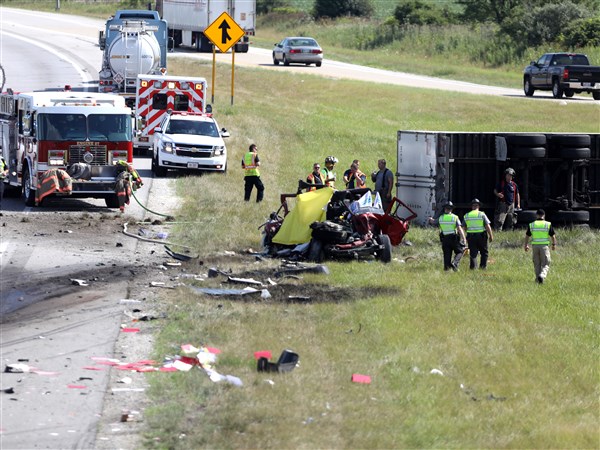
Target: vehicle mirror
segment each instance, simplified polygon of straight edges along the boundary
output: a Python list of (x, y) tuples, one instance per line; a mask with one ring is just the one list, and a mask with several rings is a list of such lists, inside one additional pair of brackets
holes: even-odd
[(205, 110), (206, 108), (206, 113), (212, 113), (212, 106), (211, 104), (207, 104)]
[(220, 133), (221, 137), (226, 138), (230, 137), (230, 133), (224, 128), (222, 128)]
[(162, 128), (160, 127), (155, 127), (154, 130), (155, 133), (162, 133)]

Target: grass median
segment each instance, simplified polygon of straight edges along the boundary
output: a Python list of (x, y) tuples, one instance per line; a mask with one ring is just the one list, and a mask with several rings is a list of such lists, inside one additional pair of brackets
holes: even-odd
[[(468, 271), (464, 262), (459, 273), (444, 273), (436, 229), (412, 227), (406, 238), (413, 244), (394, 248), (392, 263), (367, 262), (327, 263), (331, 275), (305, 275), (301, 280), (283, 279), (268, 300), (217, 299), (196, 294), (184, 287), (165, 295), (164, 305), (170, 319), (157, 336), (156, 357), (172, 354), (180, 344), (209, 345), (221, 349), (216, 370), (242, 378), (244, 387), (212, 383), (202, 371), (151, 375), (153, 407), (146, 411), (148, 447), (164, 448), (430, 448), (434, 447), (595, 448), (598, 442), (598, 332), (599, 328), (597, 260), (600, 238), (598, 231), (558, 230), (559, 243), (546, 284), (535, 284), (531, 256), (522, 250), (523, 231), (499, 233), (491, 248), (488, 271)], [(598, 105), (475, 96), (314, 77), (309, 75), (237, 68), (235, 106), (229, 106), (228, 66), (219, 66), (215, 113), (220, 125), (230, 130), (228, 174), (174, 178), (181, 205), (177, 219), (185, 223), (174, 234), (201, 254), (205, 264), (263, 280), (272, 276), (280, 261), (257, 262), (243, 251), (260, 246), (259, 226), (279, 205), (279, 192), (294, 192), (298, 181), (309, 173), (313, 162), (332, 154), (340, 159), (338, 175), (357, 157), (366, 171), (374, 170), (377, 159), (384, 156), (395, 169), (395, 137), (399, 129), (506, 131), (598, 132)], [(250, 143), (258, 144), (267, 196), (261, 204), (243, 202), (243, 173), (238, 163)], [(289, 374), (258, 374), (252, 352), (271, 349), (275, 359), (286, 347), (299, 353), (301, 365)], [(210, 77), (210, 65), (177, 61), (170, 72)], [(371, 385), (353, 384), (350, 379), (353, 372), (372, 376)], [(309, 301), (295, 302), (286, 299), (289, 293), (311, 297)], [(202, 285), (218, 286), (222, 279), (211, 279)], [(223, 249), (237, 252), (232, 256), (222, 255)], [(443, 375), (429, 373), (437, 368)]]

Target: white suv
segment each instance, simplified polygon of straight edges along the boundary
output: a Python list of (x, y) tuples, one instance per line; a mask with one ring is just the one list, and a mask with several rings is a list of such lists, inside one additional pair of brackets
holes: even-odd
[(154, 130), (154, 136), (152, 170), (157, 177), (165, 176), (168, 169), (202, 171), (213, 171), (225, 173), (227, 168), (227, 153), (223, 137), (229, 137), (229, 133), (224, 128), (220, 130), (216, 121), (211, 114), (178, 112), (172, 112), (165, 117), (160, 126)]

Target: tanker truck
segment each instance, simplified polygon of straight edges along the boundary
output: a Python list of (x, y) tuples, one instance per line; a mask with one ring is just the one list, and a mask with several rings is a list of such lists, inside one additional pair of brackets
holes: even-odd
[(227, 12), (240, 27), (244, 30), (245, 34), (234, 47), (235, 52), (246, 53), (249, 48), (249, 36), (255, 35), (256, 0), (157, 0), (157, 10), (161, 13), (161, 17), (168, 22), (168, 29), (169, 37), (173, 39), (173, 43), (176, 48), (181, 45), (193, 48), (201, 52), (212, 52), (212, 44), (203, 33), (223, 12)]
[(103, 52), (102, 67), (99, 73), (99, 92), (107, 92), (125, 94), (131, 94), (131, 98), (134, 102), (138, 75), (157, 75), (166, 73), (167, 61), (167, 21), (161, 20), (157, 11), (143, 10), (118, 10), (115, 15), (107, 20), (105, 30), (99, 32), (99, 47)]

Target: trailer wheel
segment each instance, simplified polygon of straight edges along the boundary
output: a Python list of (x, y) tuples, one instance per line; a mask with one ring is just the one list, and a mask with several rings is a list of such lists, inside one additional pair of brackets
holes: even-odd
[(535, 90), (532, 85), (531, 83), (530, 76), (529, 78), (528, 76), (524, 78), (524, 92), (526, 96), (530, 97), (534, 95)]
[(600, 100), (600, 91), (593, 91), (592, 94), (594, 100)]
[(560, 82), (557, 78), (553, 80), (552, 89), (552, 93), (554, 98), (559, 99), (563, 96), (563, 89), (560, 84)]
[(308, 255), (308, 259), (309, 261), (318, 263), (322, 262), (324, 258), (324, 254), (323, 245), (322, 241), (316, 239), (312, 239), (310, 245)]
[(517, 147), (540, 147), (546, 145), (547, 140), (545, 134), (517, 134), (515, 135), (509, 135), (505, 137), (507, 144)]
[(383, 247), (379, 256), (379, 258), (382, 262), (387, 263), (391, 262), (392, 258), (392, 247), (391, 242), (389, 236), (385, 234), (378, 235), (379, 242)]
[(544, 158), (546, 155), (546, 149), (543, 147), (515, 147), (508, 150), (508, 156), (512, 158)]
[(565, 224), (580, 223), (585, 223), (589, 222), (589, 211), (581, 210), (576, 211), (557, 211), (551, 214), (552, 222), (556, 222)]
[(589, 159), (591, 155), (591, 150), (588, 148), (560, 148), (558, 151), (558, 156), (565, 159)]
[(116, 194), (113, 194), (106, 197), (105, 196), (105, 201), (107, 208), (115, 209), (120, 207), (118, 197)]
[(30, 207), (35, 206), (35, 191), (32, 187), (29, 167), (26, 167), (23, 173), (23, 188), (22, 192), (25, 203), (26, 206)]
[(565, 90), (564, 93), (565, 97), (570, 98), (574, 96), (575, 92), (569, 89)]
[(575, 148), (590, 147), (591, 143), (591, 139), (590, 135), (558, 135), (551, 138), (553, 143), (557, 143), (559, 146)]

